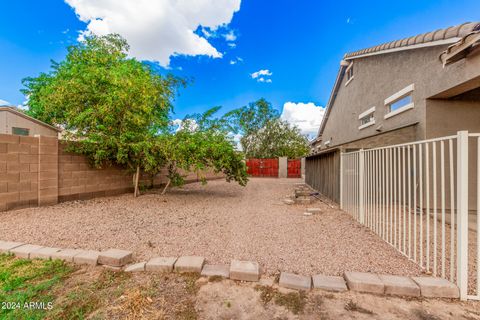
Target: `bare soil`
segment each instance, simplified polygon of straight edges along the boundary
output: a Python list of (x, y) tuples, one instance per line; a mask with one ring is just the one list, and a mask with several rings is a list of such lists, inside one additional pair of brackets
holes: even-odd
[(306, 293), (280, 288), (275, 284), (271, 286), (261, 286), (256, 283), (246, 283), (229, 280), (215, 280), (188, 274), (118, 273), (106, 270), (101, 267), (83, 267), (69, 277), (54, 293), (57, 298), (53, 301), (56, 308), (51, 316), (52, 319), (68, 318), (73, 315), (94, 319), (175, 319), (190, 320), (245, 319), (259, 320), (268, 319), (303, 319), (307, 320), (320, 319), (385, 319), (439, 320), (450, 319), (480, 320), (479, 302), (463, 302), (445, 299), (419, 299), (372, 295), (352, 292), (338, 293), (316, 290)]
[(209, 282), (201, 287), (196, 297), (196, 308), (199, 319), (309, 319), (396, 319), (429, 320), (460, 319), (472, 320), (480, 319), (479, 302), (462, 302), (444, 299), (418, 299), (355, 293), (357, 292), (333, 293), (320, 290), (316, 290), (306, 293), (280, 288), (275, 285), (271, 287), (261, 287), (255, 284), (243, 283), (234, 283), (228, 279), (221, 282)]
[(417, 265), (407, 259), (369, 230), (361, 226), (335, 205), (326, 201), (319, 201), (307, 207), (320, 207), (323, 213), (304, 217), (305, 205), (285, 205), (282, 200), (293, 193), (294, 185), (301, 179), (281, 179), (253, 178), (245, 188), (222, 180), (210, 181), (205, 187), (197, 183), (171, 189), (164, 195), (160, 195), (160, 191), (153, 191), (136, 198), (129, 194), (119, 196), (82, 201), (69, 202), (47, 207), (32, 208), (0, 213), (0, 240), (19, 241), (48, 246), (102, 250), (110, 248), (119, 248), (133, 251), (138, 262), (156, 256), (200, 255), (206, 257), (208, 263), (229, 263), (231, 259), (257, 260), (268, 275), (277, 274), (279, 270), (295, 272), (307, 275), (320, 273), (330, 275), (339, 275), (348, 270), (405, 275), (417, 275), (422, 272)]

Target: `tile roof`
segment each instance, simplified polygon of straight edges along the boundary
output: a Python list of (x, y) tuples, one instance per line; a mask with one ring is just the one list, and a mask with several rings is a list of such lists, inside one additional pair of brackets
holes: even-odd
[(447, 40), (453, 38), (461, 38), (473, 32), (480, 30), (480, 22), (468, 22), (459, 25), (422, 34), (382, 44), (372, 47), (348, 53), (344, 55), (344, 59), (351, 59), (361, 55), (380, 52), (382, 51), (423, 44), (441, 40)]

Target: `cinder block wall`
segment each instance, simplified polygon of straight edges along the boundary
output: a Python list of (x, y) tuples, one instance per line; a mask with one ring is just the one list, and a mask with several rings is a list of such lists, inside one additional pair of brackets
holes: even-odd
[(7, 210), (16, 207), (22, 207), (37, 206), (39, 198), (39, 187), (38, 183), (39, 169), (39, 155), (38, 138), (0, 134), (0, 210)]
[(75, 200), (83, 200), (98, 197), (124, 193), (132, 191), (132, 174), (126, 170), (119, 167), (112, 167), (100, 169), (92, 168), (88, 163), (87, 158), (81, 155), (72, 154), (65, 151), (66, 145), (61, 142), (58, 147), (59, 152), (58, 157), (58, 192), (59, 202)]
[[(99, 169), (90, 167), (87, 158), (83, 156), (65, 152), (65, 142), (60, 141), (55, 137), (28, 137), (5, 134), (0, 134), (0, 211), (22, 208), (56, 204), (63, 201), (82, 200), (98, 197), (115, 195), (133, 191), (133, 174), (123, 168), (117, 166)], [(154, 177), (142, 173), (139, 185), (150, 186), (159, 186), (167, 182), (166, 171), (162, 172)], [(187, 182), (194, 182), (199, 181), (200, 175), (191, 171), (185, 178)], [(208, 171), (201, 174), (208, 179), (222, 178), (223, 175)]]

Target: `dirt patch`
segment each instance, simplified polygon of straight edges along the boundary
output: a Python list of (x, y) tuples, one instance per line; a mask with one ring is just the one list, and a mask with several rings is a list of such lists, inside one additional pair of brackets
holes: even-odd
[(437, 299), (404, 299), (400, 297), (371, 295), (352, 292), (332, 293), (320, 290), (316, 290), (303, 293), (274, 286), (259, 286), (255, 284), (233, 282), (229, 279), (221, 282), (209, 283), (202, 286), (198, 292), (196, 306), (199, 319), (333, 319), (411, 319), (416, 320), (457, 319), (480, 320), (479, 302), (461, 302), (453, 300)]
[(211, 181), (205, 186), (198, 184), (190, 184), (182, 188), (173, 189), (163, 196), (155, 193), (147, 194), (135, 199), (129, 194), (113, 197), (64, 203), (48, 207), (32, 208), (0, 213), (2, 240), (19, 241), (49, 246), (103, 250), (110, 248), (118, 248), (134, 251), (136, 261), (158, 256), (200, 255), (206, 257), (208, 263), (227, 264), (233, 259), (257, 260), (267, 274), (275, 274), (278, 270), (310, 275), (316, 274), (339, 275), (348, 270), (393, 274), (418, 275), (422, 271), (372, 232), (361, 226), (348, 215), (334, 206), (319, 201), (309, 206), (320, 207), (322, 211), (319, 215), (304, 216), (305, 205), (287, 205), (282, 202), (285, 196), (293, 194), (294, 184), (300, 179), (275, 179), (257, 178), (251, 180), (246, 188), (220, 180)]
[(113, 272), (100, 267), (81, 269), (65, 282), (63, 286), (53, 293), (58, 297), (54, 302), (55, 308), (51, 314), (52, 319), (88, 318), (95, 319), (197, 319), (197, 314), (195, 308), (195, 296), (198, 289), (195, 283), (198, 276), (189, 275), (161, 274), (129, 274), (122, 272)]
[(212, 281), (194, 274), (128, 273), (111, 271), (99, 266), (95, 267), (81, 267), (65, 264), (59, 261), (22, 260), (9, 256), (1, 256), (3, 261), (0, 266), (0, 297), (13, 303), (40, 299), (51, 302), (54, 308), (50, 310), (18, 310), (6, 311), (3, 318), (10, 319), (24, 318), (33, 319), (203, 319), (313, 319), (417, 319), (421, 320), (456, 319), (480, 320), (480, 302), (462, 302), (454, 300), (426, 299), (404, 299), (397, 297), (362, 294), (353, 292), (331, 293), (319, 290), (300, 292), (279, 287), (275, 284), (267, 286), (225, 279)]

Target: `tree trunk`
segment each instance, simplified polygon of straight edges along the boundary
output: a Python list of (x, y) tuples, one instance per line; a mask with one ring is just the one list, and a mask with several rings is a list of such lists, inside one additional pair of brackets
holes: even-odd
[(134, 197), (136, 197), (140, 194), (138, 186), (139, 182), (140, 170), (140, 168), (141, 167), (137, 166), (137, 170), (135, 176), (135, 184), (134, 193)]
[(169, 186), (171, 182), (171, 180), (169, 179), (161, 194), (162, 195), (164, 195), (165, 194), (167, 189)]

